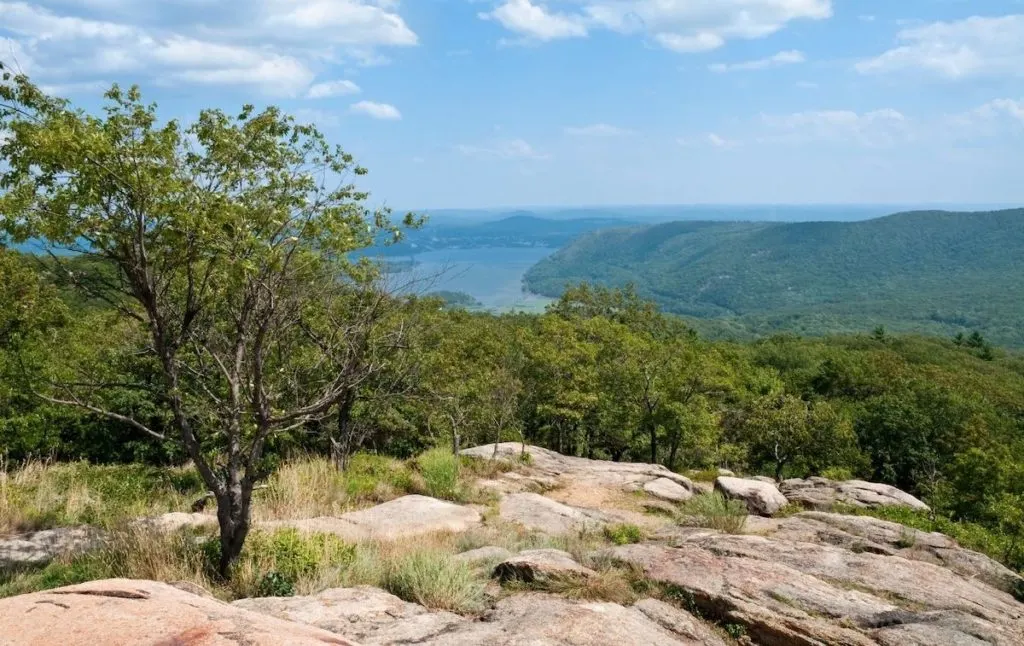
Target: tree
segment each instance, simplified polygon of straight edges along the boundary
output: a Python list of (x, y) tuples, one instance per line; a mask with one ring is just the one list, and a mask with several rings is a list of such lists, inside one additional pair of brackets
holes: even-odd
[(742, 420), (739, 429), (741, 437), (749, 445), (752, 459), (755, 463), (772, 465), (775, 478), (781, 479), (784, 469), (791, 465), (801, 465), (808, 476), (829, 466), (847, 466), (855, 449), (855, 437), (850, 423), (827, 402), (810, 403), (788, 395), (766, 397), (754, 401)]
[[(218, 110), (204, 110), (187, 129), (176, 121), (158, 122), (156, 106), (143, 104), (139, 89), (110, 88), (102, 116), (90, 115), (42, 92), (24, 76), (4, 72), (0, 89), (0, 155), (7, 163), (0, 171), (0, 226), (16, 241), (40, 238), (47, 246), (94, 258), (113, 268), (112, 277), (99, 272), (68, 276), (75, 287), (105, 302), (139, 333), (140, 353), (152, 359), (161, 379), (128, 386), (148, 389), (169, 413), (169, 425), (215, 498), (220, 531), (220, 572), (227, 577), (249, 531), (252, 488), (269, 473), (264, 449), (271, 437), (327, 417), (351, 388), (348, 374), (316, 369), (328, 357), (314, 331), (341, 284), (358, 287), (374, 279), (370, 265), (349, 261), (347, 252), (371, 245), (381, 234), (400, 236), (387, 211), (370, 212), (362, 205), (368, 195), (356, 190), (349, 180), (366, 172), (346, 152), (331, 146), (314, 127), (301, 124), (272, 107), (259, 112), (247, 105), (235, 117)], [(52, 403), (80, 407), (161, 440), (165, 433), (110, 405), (108, 384), (99, 382), (39, 384), (39, 395)]]

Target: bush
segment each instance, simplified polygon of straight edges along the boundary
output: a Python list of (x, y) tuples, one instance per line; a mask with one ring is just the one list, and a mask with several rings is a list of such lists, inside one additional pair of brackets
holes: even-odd
[[(292, 528), (269, 533), (257, 531), (250, 535), (240, 560), (233, 571), (230, 585), (237, 596), (292, 596), (302, 580), (316, 576), (320, 570), (333, 568), (338, 569), (346, 567), (354, 558), (356, 548), (331, 534), (303, 534)], [(217, 550), (212, 550), (206, 558), (214, 557)], [(210, 543), (217, 544), (212, 538)]]
[(697, 496), (683, 503), (680, 508), (683, 523), (717, 530), (726, 533), (737, 534), (742, 532), (748, 515), (746, 506), (742, 501), (726, 499), (723, 495), (717, 492)]
[(432, 497), (449, 500), (459, 501), (463, 494), (459, 479), (460, 467), (458, 456), (442, 448), (434, 448), (417, 457), (416, 462), (425, 482), (426, 492)]
[(854, 475), (851, 469), (844, 467), (830, 467), (821, 472), (822, 477), (835, 481), (846, 481), (854, 479)]
[(643, 530), (634, 524), (624, 523), (625, 524), (610, 525), (605, 527), (603, 535), (616, 545), (623, 545), (637, 543), (641, 542), (645, 537)]
[(473, 612), (482, 608), (484, 603), (484, 582), (474, 574), (468, 565), (454, 560), (451, 554), (426, 549), (414, 550), (394, 556), (386, 568), (385, 587), (388, 591), (405, 600), (431, 608), (464, 613)]

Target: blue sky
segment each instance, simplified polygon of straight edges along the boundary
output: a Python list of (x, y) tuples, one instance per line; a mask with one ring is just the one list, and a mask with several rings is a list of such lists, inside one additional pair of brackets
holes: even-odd
[(138, 83), (167, 117), (192, 118), (202, 108), (275, 103), (317, 125), (371, 169), (365, 183), (376, 202), (406, 208), (695, 203), (1024, 203), (1024, 3), (1015, 0), (186, 0), (0, 0), (0, 60), (15, 61), (38, 82), (86, 107), (96, 107), (103, 88), (112, 82)]

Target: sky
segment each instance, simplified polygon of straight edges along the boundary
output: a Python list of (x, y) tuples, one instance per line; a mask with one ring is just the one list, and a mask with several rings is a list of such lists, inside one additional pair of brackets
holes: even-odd
[(363, 183), (374, 203), (402, 209), (647, 204), (1024, 203), (1024, 0), (402, 0), (0, 0), (0, 59), (16, 65), (44, 88), (90, 110), (100, 109), (103, 90), (112, 83), (137, 84), (165, 118), (194, 119), (202, 108), (274, 104), (316, 125), (371, 170)]

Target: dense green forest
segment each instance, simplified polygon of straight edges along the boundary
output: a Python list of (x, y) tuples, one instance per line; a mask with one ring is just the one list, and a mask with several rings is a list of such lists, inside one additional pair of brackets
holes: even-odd
[[(405, 457), (432, 447), (459, 448), (499, 440), (523, 441), (591, 458), (662, 463), (672, 470), (724, 468), (779, 477), (821, 475), (889, 482), (928, 500), (938, 514), (920, 522), (958, 522), (984, 549), (1019, 569), (1024, 565), (1024, 358), (992, 347), (980, 333), (954, 339), (891, 335), (880, 327), (852, 335), (810, 339), (787, 335), (746, 343), (711, 341), (631, 291), (580, 286), (568, 290), (542, 315), (490, 315), (446, 307), (444, 300), (388, 293), (379, 267), (352, 254), (421, 224), (411, 213), (396, 225), (387, 211), (366, 209), (367, 194), (335, 178), (357, 178), (367, 172), (315, 130), (276, 110), (203, 111), (194, 124), (162, 123), (136, 89), (111, 88), (104, 117), (91, 116), (45, 94), (21, 76), (0, 87), (0, 130), (12, 133), (0, 146), (0, 225), (9, 243), (43, 240), (53, 254), (26, 255), (0, 249), (0, 456), (13, 464), (29, 458), (191, 465), (218, 509), (220, 574), (228, 577), (250, 530), (252, 493), (289, 454), (321, 454), (343, 471), (360, 450)], [(962, 258), (974, 269), (1004, 263), (1016, 223), (1008, 220), (1006, 230), (990, 234), (984, 254), (967, 227), (944, 244), (970, 246), (980, 258)], [(746, 225), (668, 225), (677, 229), (715, 229), (721, 237), (751, 235)], [(924, 215), (889, 220), (903, 226), (906, 245), (921, 237)], [(940, 270), (942, 261), (934, 258), (907, 271)], [(791, 229), (760, 226), (761, 234), (785, 237)], [(829, 238), (828, 230), (812, 226), (808, 237)]]
[(1024, 244), (1024, 209), (980, 213), (910, 212), (862, 222), (753, 223), (677, 222), (646, 227), (599, 231), (585, 236), (533, 267), (525, 277), (530, 290), (556, 298), (567, 285), (587, 281), (611, 287), (634, 283), (641, 294), (659, 303), (666, 311), (707, 320), (696, 324), (702, 331), (724, 337), (747, 338), (779, 331), (813, 334), (853, 332), (884, 324), (890, 330), (948, 335), (976, 329), (1002, 345), (1024, 346), (1024, 331), (1019, 324), (1024, 312), (1017, 294), (1024, 289), (1024, 280), (1019, 257)]

